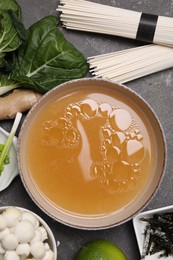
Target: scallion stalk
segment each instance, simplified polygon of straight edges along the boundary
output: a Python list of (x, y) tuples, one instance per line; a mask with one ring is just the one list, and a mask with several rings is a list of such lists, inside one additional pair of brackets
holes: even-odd
[(3, 149), (0, 156), (0, 175), (2, 174), (3, 164), (4, 166), (4, 161), (8, 153), (12, 142), (15, 134), (19, 125), (22, 115), (22, 113), (18, 112), (16, 115), (12, 128), (8, 137), (6, 141)]

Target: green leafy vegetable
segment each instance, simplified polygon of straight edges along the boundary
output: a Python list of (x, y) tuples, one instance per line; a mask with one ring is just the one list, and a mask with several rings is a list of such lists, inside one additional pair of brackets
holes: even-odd
[(19, 125), (22, 115), (19, 111), (16, 116), (10, 133), (6, 141), (6, 142), (2, 148), (2, 144), (0, 149), (2, 149), (0, 153), (0, 177), (4, 169), (4, 164), (7, 164), (9, 160), (8, 161), (9, 157), (9, 150), (15, 134)]
[(14, 0), (0, 0), (0, 11), (7, 10), (13, 10), (16, 14), (17, 16), (21, 18), (22, 14), (21, 9), (18, 3)]
[(20, 46), (22, 42), (26, 37), (26, 31), (22, 22), (21, 13), (21, 9), (19, 5), (17, 4), (15, 0), (7, 0), (9, 1), (0, 0), (0, 68), (4, 67), (6, 66), (6, 62), (5, 57), (8, 52), (11, 52), (15, 50)]
[(8, 79), (8, 77), (4, 75), (1, 75), (0, 80), (0, 95), (2, 95), (6, 93), (11, 90), (12, 90), (17, 86), (18, 86), (17, 82), (13, 81), (15, 80)]
[(88, 69), (88, 65), (84, 57), (72, 44), (68, 42), (60, 31), (57, 27), (58, 22), (58, 18), (54, 16), (47, 16), (34, 24), (28, 29), (27, 34), (27, 42), (20, 46), (15, 54), (13, 58), (13, 63), (9, 66), (13, 68), (11, 73), (8, 77), (8, 80), (12, 80), (15, 81), (14, 88), (21, 86), (24, 87), (31, 88), (42, 93), (46, 92), (59, 84), (69, 80), (78, 78), (82, 77), (87, 73)]

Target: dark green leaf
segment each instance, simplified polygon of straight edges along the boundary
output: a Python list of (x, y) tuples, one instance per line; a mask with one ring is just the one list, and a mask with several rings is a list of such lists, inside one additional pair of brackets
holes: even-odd
[(16, 14), (17, 16), (21, 18), (22, 13), (21, 10), (21, 9), (18, 3), (14, 0), (0, 0), (0, 12), (2, 11), (13, 10)]
[[(10, 52), (16, 50), (20, 45), (22, 41), (20, 36), (13, 23), (14, 19), (12, 21), (11, 17), (12, 11), (10, 11), (10, 13), (7, 11), (4, 11), (0, 12), (0, 54)], [(20, 30), (19, 27), (18, 30)]]
[(21, 44), (26, 35), (26, 31), (21, 20), (21, 9), (17, 2), (13, 0), (3, 1), (5, 0), (0, 0), (0, 68), (4, 67), (6, 63), (6, 56), (5, 58), (6, 53), (11, 52), (17, 49)]
[(16, 85), (14, 80), (10, 79), (5, 75), (1, 75), (0, 78), (0, 87), (8, 86), (15, 85)]
[(53, 16), (49, 16), (42, 19), (31, 26), (28, 31), (28, 39), (27, 44), (24, 44), (19, 48), (15, 58), (15, 68), (11, 76), (15, 80), (21, 83), (27, 84), (31, 87), (43, 93), (63, 82), (73, 79), (79, 78), (84, 76), (88, 70), (88, 66), (86, 60), (82, 54), (70, 43), (66, 40), (62, 33), (58, 30), (57, 25), (58, 21), (57, 17)]
[(14, 11), (10, 10), (8, 10), (8, 12), (11, 18), (12, 23), (18, 35), (21, 39), (21, 40), (25, 41), (27, 39), (26, 30), (21, 20), (16, 14)]

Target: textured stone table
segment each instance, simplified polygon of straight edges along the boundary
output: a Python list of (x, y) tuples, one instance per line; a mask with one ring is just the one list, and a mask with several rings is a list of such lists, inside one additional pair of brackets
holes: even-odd
[[(85, 231), (73, 229), (63, 225), (53, 220), (43, 213), (32, 201), (25, 190), (19, 176), (18, 175), (7, 190), (0, 193), (0, 206), (14, 205), (28, 208), (41, 215), (49, 225), (60, 244), (58, 247), (58, 260), (73, 260), (75, 255), (78, 251), (85, 243), (95, 239), (107, 239), (117, 244), (123, 249), (129, 260), (139, 260), (140, 256), (133, 228), (132, 221), (126, 223), (114, 228), (100, 231)], [(168, 157), (166, 170), (164, 178), (156, 195), (144, 210), (173, 204), (173, 116), (173, 70), (171, 69), (166, 71), (147, 76), (126, 84), (130, 88), (142, 96), (152, 107), (160, 120), (166, 136), (167, 142)], [(135, 41), (111, 36), (107, 36), (91, 33), (68, 31), (60, 27), (68, 40), (72, 42), (77, 48), (83, 52), (86, 57), (94, 55), (119, 50), (140, 45)], [(97, 2), (123, 8), (169, 16), (173, 16), (173, 0), (142, 0), (95, 0), (92, 2)], [(23, 17), (26, 27), (30, 25), (34, 22), (43, 17), (50, 14), (57, 15), (55, 10), (58, 5), (58, 0), (18, 0), (23, 10)], [(11, 128), (12, 121), (1, 121), (0, 126), (4, 127), (7, 131)]]

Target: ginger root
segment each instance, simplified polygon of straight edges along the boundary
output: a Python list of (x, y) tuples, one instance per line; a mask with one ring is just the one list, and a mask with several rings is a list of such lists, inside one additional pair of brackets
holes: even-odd
[(29, 110), (40, 98), (42, 95), (31, 90), (20, 89), (16, 89), (18, 90), (15, 90), (10, 94), (9, 95), (4, 97), (0, 97), (0, 120), (9, 119), (10, 119), (14, 118), (18, 111), (19, 112), (25, 112)]

